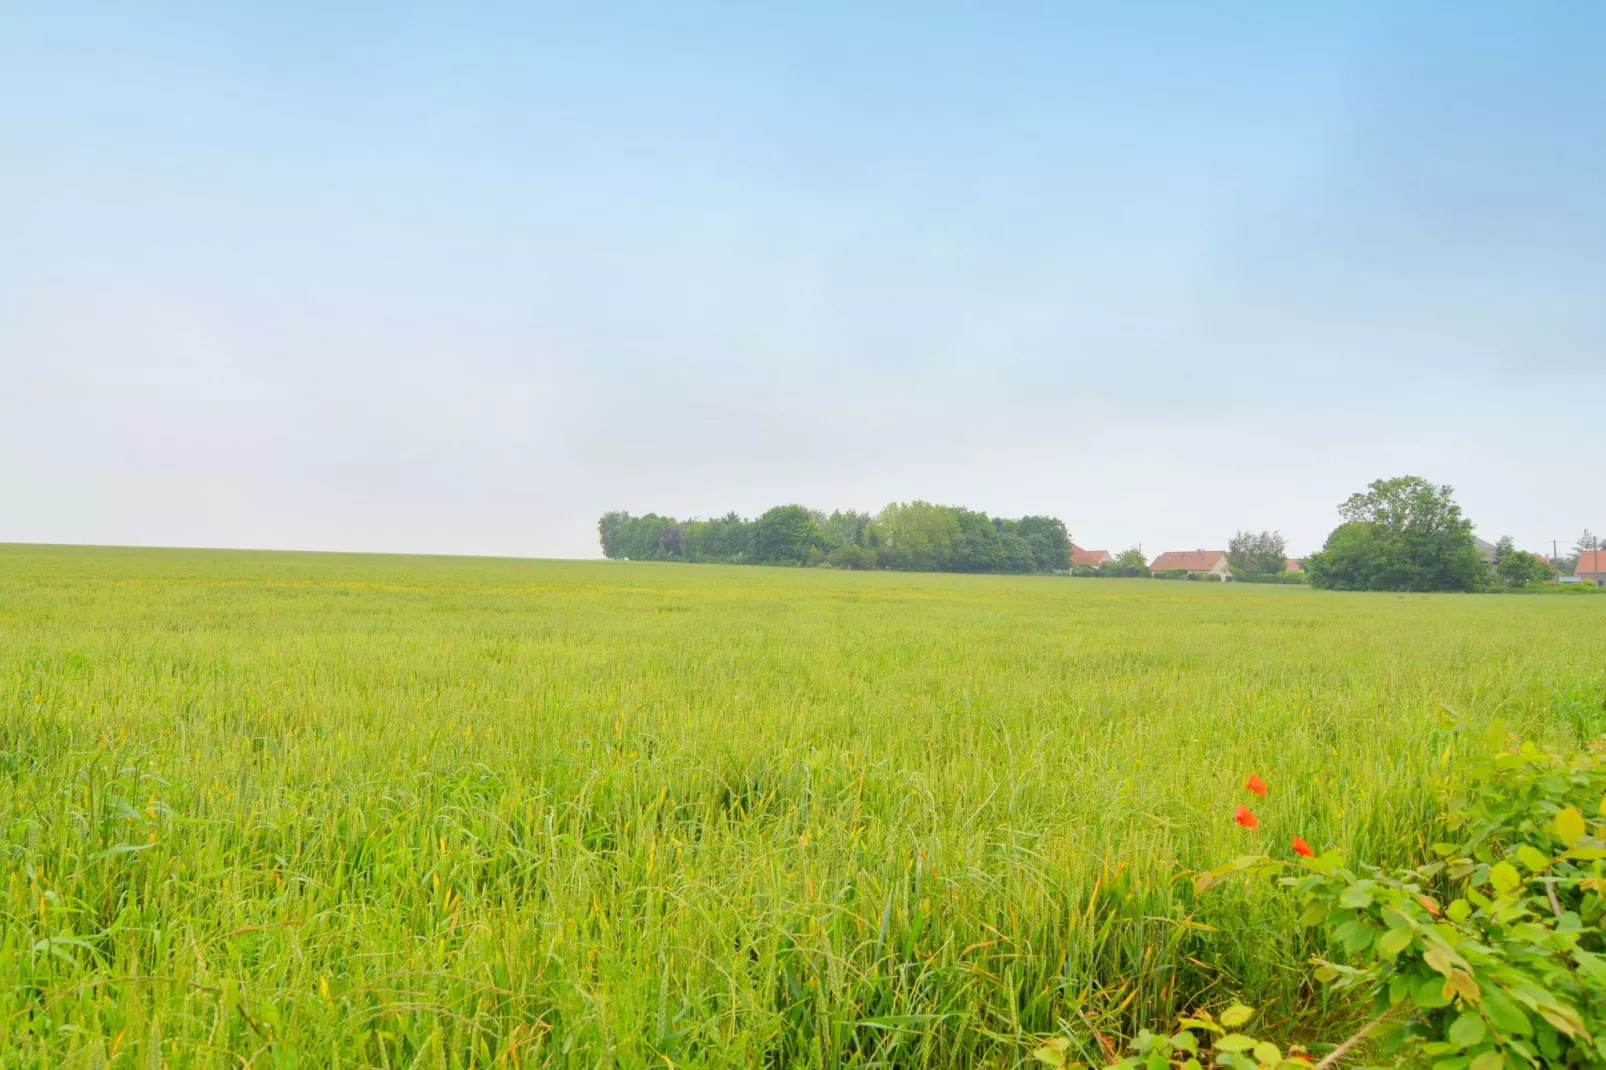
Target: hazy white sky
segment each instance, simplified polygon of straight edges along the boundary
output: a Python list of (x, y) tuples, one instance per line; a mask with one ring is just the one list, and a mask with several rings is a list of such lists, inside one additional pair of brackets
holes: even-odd
[(796, 501), (830, 510), (919, 497), (1004, 514), (1053, 513), (1089, 548), (1222, 546), (1236, 527), (1279, 527), (1299, 553), (1318, 548), (1341, 500), (1373, 478), (1409, 473), (1452, 484), (1482, 535), (1537, 548), (1606, 526), (1599, 462), (1606, 398), (1606, 8), (1595, 5), (1390, 4), (1072, 6), (807, 5), (807, 15), (693, 4), (580, 7), (271, 4), (11, 5), (0, 15), (0, 540), (597, 556), (594, 519), (608, 508), (702, 516)]

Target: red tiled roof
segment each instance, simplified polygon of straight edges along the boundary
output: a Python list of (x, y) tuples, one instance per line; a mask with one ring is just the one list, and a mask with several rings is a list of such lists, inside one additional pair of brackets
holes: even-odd
[(1285, 559), (1284, 571), (1289, 572), (1302, 572), (1302, 565), (1299, 559), (1289, 557)]
[(1078, 546), (1073, 542), (1071, 546), (1071, 565), (1086, 565), (1095, 566), (1113, 560), (1112, 554), (1105, 550), (1087, 550)]
[(1177, 551), (1162, 553), (1150, 566), (1152, 572), (1162, 572), (1180, 568), (1193, 572), (1210, 571), (1226, 558), (1226, 550), (1203, 550), (1193, 551)]
[(1606, 572), (1606, 550), (1593, 550), (1580, 553), (1574, 574), (1579, 576)]

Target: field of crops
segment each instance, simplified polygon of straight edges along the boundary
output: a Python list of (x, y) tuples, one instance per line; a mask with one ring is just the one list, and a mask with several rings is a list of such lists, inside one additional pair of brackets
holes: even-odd
[[(1035, 1036), (1066, 1029), (1082, 1043), (1193, 1002), (1244, 996), (1293, 1033), (1322, 1013), (1296, 970), (1303, 937), (1281, 900), (1241, 883), (1195, 897), (1180, 872), (1262, 847), (1282, 854), (1292, 833), (1383, 861), (1411, 857), (1459, 729), (1496, 719), (1559, 743), (1603, 730), (1606, 599), (1331, 594), (1286, 587), (636, 564), (0, 546), (0, 798), (5, 850), (0, 957), (0, 1065), (271, 1066), (1019, 1064)], [(1271, 784), (1254, 833), (1230, 819), (1251, 771)]]

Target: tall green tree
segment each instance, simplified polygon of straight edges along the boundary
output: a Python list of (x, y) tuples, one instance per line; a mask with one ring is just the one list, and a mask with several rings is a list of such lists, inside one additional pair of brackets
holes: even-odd
[(1519, 588), (1547, 582), (1555, 573), (1549, 563), (1538, 556), (1528, 552), (1519, 550), (1511, 550), (1500, 557), (1495, 569), (1496, 575), (1501, 583), (1507, 586)]
[(963, 533), (953, 509), (917, 500), (905, 503), (890, 503), (878, 513), (873, 527), (879, 542), (880, 561), (888, 567), (917, 571), (939, 571), (951, 568), (963, 543)]
[(754, 549), (756, 560), (769, 564), (802, 564), (809, 559), (811, 551), (819, 549), (821, 541), (820, 534), (814, 518), (806, 507), (797, 504), (773, 507), (758, 518), (754, 535)]
[(1485, 585), (1489, 571), (1476, 549), (1471, 525), (1453, 499), (1452, 488), (1409, 475), (1393, 479), (1373, 481), (1365, 492), (1354, 494), (1338, 508), (1343, 522), (1329, 537), (1323, 550), (1307, 558), (1304, 565), (1312, 586), (1342, 590), (1433, 591), (1473, 591)]
[(1008, 561), (1001, 534), (991, 519), (982, 513), (962, 508), (953, 508), (952, 513), (962, 536), (956, 546), (951, 566), (955, 571), (976, 572), (993, 572), (1008, 571)]
[(1278, 531), (1264, 531), (1257, 534), (1240, 529), (1229, 541), (1228, 557), (1229, 565), (1233, 570), (1249, 575), (1274, 575), (1283, 571), (1286, 564), (1286, 543)]
[(1028, 544), (1032, 553), (1034, 570), (1045, 572), (1062, 572), (1070, 570), (1071, 554), (1071, 537), (1064, 522), (1054, 517), (1033, 515), (1021, 517), (1016, 526), (1016, 533)]
[(611, 559), (623, 557), (622, 541), (624, 529), (631, 521), (630, 513), (622, 511), (610, 511), (602, 516), (598, 522), (599, 537), (605, 557)]

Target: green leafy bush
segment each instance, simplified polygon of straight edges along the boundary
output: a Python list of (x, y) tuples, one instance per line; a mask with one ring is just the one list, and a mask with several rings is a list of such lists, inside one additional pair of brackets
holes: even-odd
[[(1463, 1070), (1606, 1066), (1606, 744), (1599, 742), (1581, 754), (1563, 755), (1528, 744), (1504, 750), (1505, 730), (1496, 724), (1484, 737), (1489, 746), (1447, 788), (1441, 835), (1424, 864), (1389, 872), (1368, 864), (1349, 864), (1336, 850), (1316, 855), (1300, 837), (1292, 838), (1297, 860), (1245, 855), (1194, 879), (1198, 894), (1234, 877), (1273, 877), (1302, 903), (1301, 925), (1319, 929), (1327, 952), (1312, 959), (1314, 978), (1336, 995), (1364, 1001), (1374, 1018), (1317, 1066), (1321, 1070), (1364, 1039), (1375, 1062)], [(1277, 1070), (1309, 1064), (1302, 1055), (1234, 1030), (1250, 1017), (1237, 1004), (1216, 1022), (1197, 1011), (1173, 1034), (1139, 1033), (1129, 1056), (1111, 1061), (1112, 1070), (1197, 1070), (1207, 1062), (1239, 1070)], [(1034, 1054), (1042, 1062), (1064, 1066), (1064, 1050), (1052, 1039)], [(1253, 812), (1240, 805), (1235, 821), (1259, 828)], [(1254, 776), (1248, 790), (1264, 795), (1267, 786)]]
[[(1264, 856), (1240, 858), (1195, 880), (1199, 892), (1236, 873), (1274, 873), (1303, 902), (1302, 924), (1323, 927), (1332, 958), (1316, 959), (1315, 978), (1335, 991), (1363, 995), (1388, 1028), (1376, 1036), (1377, 1053), (1403, 1061), (1430, 1061), (1435, 1070), (1498, 1070), (1502, 1067), (1606, 1066), (1606, 848), (1606, 749), (1599, 744), (1579, 756), (1564, 756), (1527, 744), (1474, 761), (1449, 797), (1442, 823), (1446, 839), (1433, 845), (1433, 861), (1389, 874), (1365, 863), (1351, 867), (1336, 851), (1293, 863)], [(1433, 893), (1442, 891), (1447, 904), (1441, 908)]]

